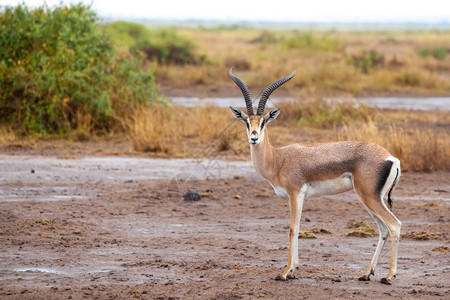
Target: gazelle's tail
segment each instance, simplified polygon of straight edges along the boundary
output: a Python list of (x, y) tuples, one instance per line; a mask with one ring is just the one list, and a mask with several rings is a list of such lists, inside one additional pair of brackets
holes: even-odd
[(392, 185), (388, 193), (388, 202), (389, 208), (392, 212), (393, 199), (392, 201), (391, 194), (397, 183), (399, 179), (399, 168), (397, 168), (396, 171), (396, 176)]
[(398, 182), (400, 178), (401, 173), (400, 162), (397, 158), (393, 157), (389, 157), (388, 160), (391, 160), (393, 163), (391, 174), (395, 169), (395, 177), (392, 183), (388, 193), (388, 198), (387, 202), (389, 206), (389, 208), (392, 212), (393, 201), (391, 197), (391, 194)]

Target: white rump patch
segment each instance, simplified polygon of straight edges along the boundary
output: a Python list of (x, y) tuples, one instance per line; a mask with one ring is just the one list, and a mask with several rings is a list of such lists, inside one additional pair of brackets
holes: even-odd
[[(384, 197), (388, 191), (392, 186), (395, 180), (397, 180), (398, 181), (401, 175), (401, 173), (400, 160), (395, 157), (391, 156), (389, 156), (386, 160), (392, 161), (393, 163), (391, 170), (383, 188), (381, 192), (381, 195), (383, 199)], [(396, 169), (397, 171), (398, 169), (398, 175), (397, 173)]]

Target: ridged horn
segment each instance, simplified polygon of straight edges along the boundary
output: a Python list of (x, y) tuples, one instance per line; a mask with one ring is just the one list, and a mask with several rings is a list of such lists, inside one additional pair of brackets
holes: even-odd
[(229, 75), (231, 78), (241, 90), (245, 100), (246, 104), (247, 111), (249, 116), (254, 114), (252, 102), (249, 89), (248, 88), (241, 80), (232, 74), (232, 72), (233, 66), (229, 71)]
[(257, 115), (263, 115), (265, 106), (268, 99), (273, 91), (294, 77), (296, 73), (294, 69), (292, 74), (279, 80), (274, 82), (267, 87), (263, 92), (259, 101), (258, 107), (257, 110)]

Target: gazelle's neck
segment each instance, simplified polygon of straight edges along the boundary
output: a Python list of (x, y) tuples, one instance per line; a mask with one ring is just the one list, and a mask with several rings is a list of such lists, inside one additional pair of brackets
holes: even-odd
[(277, 149), (273, 147), (270, 142), (268, 133), (268, 129), (266, 126), (263, 139), (261, 143), (257, 145), (250, 145), (250, 149), (252, 161), (255, 169), (260, 175), (269, 180), (270, 180), (274, 170), (274, 161), (275, 151)]

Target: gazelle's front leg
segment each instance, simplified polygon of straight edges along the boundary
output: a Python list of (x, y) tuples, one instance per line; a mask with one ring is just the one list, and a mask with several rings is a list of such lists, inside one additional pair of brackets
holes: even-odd
[(282, 275), (275, 278), (277, 280), (285, 280), (295, 278), (293, 274), (298, 263), (298, 238), (301, 215), (303, 203), (306, 194), (307, 188), (306, 184), (301, 187), (300, 192), (294, 191), (288, 191), (289, 196), (290, 212), (290, 220), (289, 243), (289, 253), (288, 262), (285, 270)]

